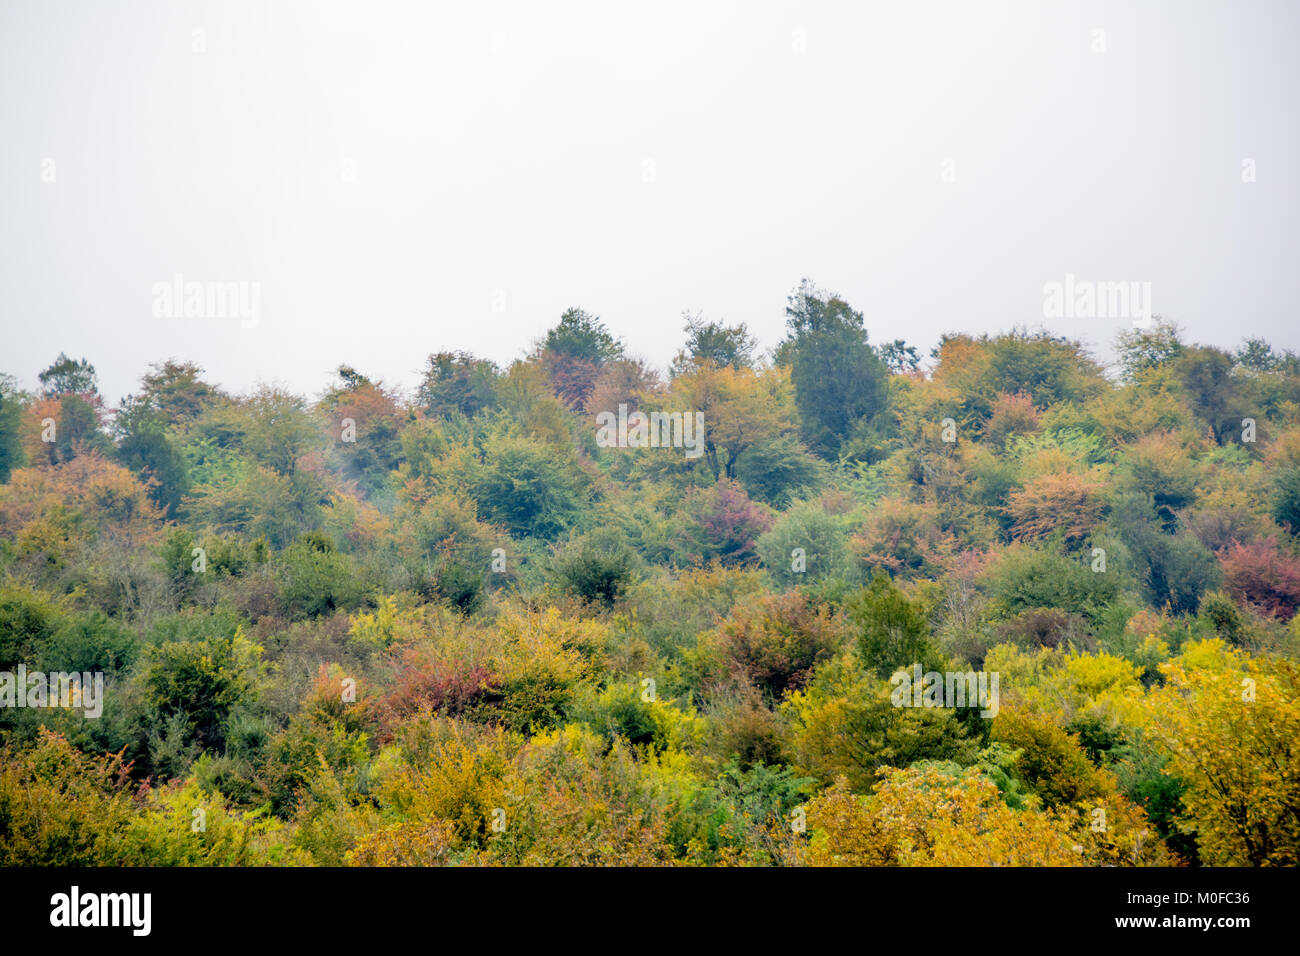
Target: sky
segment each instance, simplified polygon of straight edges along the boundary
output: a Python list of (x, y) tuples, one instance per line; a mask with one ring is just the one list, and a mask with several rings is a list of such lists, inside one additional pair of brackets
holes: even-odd
[[(400, 388), (413, 388), (430, 352), (465, 350), (504, 364), (524, 355), (570, 305), (598, 314), (633, 354), (665, 368), (683, 341), (683, 311), (749, 327), (766, 349), (783, 338), (785, 298), (805, 276), (863, 312), (871, 342), (903, 338), (927, 353), (945, 332), (994, 333), (1025, 325), (1080, 339), (1103, 358), (1129, 315), (1044, 319), (1047, 282), (1148, 282), (1153, 312), (1183, 325), (1187, 339), (1234, 349), (1248, 334), (1300, 351), (1298, 138), (1300, 4), (1292, 2), (1001, 2), (491, 3), (0, 0), (0, 368), (29, 389), (61, 350), (93, 362), (110, 404), (137, 388), (151, 361), (196, 360), (212, 380), (236, 392), (267, 382), (318, 395), (341, 363)], [(198, 316), (164, 302), (178, 275), (183, 283), (238, 283), (248, 311), (204, 300)]]

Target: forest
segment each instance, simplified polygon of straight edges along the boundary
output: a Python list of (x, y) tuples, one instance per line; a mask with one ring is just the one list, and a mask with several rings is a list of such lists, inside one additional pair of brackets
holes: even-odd
[(746, 326), (685, 314), (681, 348), (666, 370), (636, 358), (597, 315), (572, 307), (506, 368), (462, 351), (429, 354), (413, 392), (340, 364), (309, 397), (270, 383), (237, 395), (210, 381), (200, 361), (159, 356), (117, 405), (101, 393), (92, 355), (59, 354), (48, 367), (0, 374), (0, 864), (128, 866), (1268, 866), (1300, 863), (1300, 355), (1248, 338), (1234, 351), (1194, 343), (1164, 318), (1119, 334), (1105, 363), (1086, 346), (1041, 327), (945, 336), (928, 356), (903, 340), (877, 341), (851, 304), (805, 280), (787, 298), (785, 338), (764, 349)]

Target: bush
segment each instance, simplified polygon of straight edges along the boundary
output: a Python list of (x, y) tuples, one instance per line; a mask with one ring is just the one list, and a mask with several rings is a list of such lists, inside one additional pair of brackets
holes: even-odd
[(773, 525), (771, 510), (752, 501), (739, 484), (725, 477), (709, 488), (691, 490), (681, 512), (687, 521), (685, 548), (686, 557), (701, 564), (716, 560), (726, 565), (744, 565), (753, 563), (758, 558), (757, 539)]
[(276, 562), (281, 597), (285, 611), (292, 619), (319, 617), (340, 610), (354, 610), (364, 602), (368, 590), (350, 556), (339, 553), (331, 542), (319, 535), (303, 536), (281, 554)]
[(556, 581), (563, 588), (590, 603), (611, 607), (618, 601), (635, 579), (640, 563), (638, 556), (628, 544), (624, 535), (614, 528), (601, 528), (583, 535), (574, 535), (562, 546), (555, 549), (551, 562)]
[(407, 547), (418, 589), (422, 595), (442, 601), (463, 613), (470, 614), (482, 607), (495, 544), (504, 543), (504, 535), (476, 519), (473, 504), (450, 495), (439, 495), (424, 503), (408, 518), (406, 532), (411, 537)]
[(1219, 562), (1223, 572), (1224, 587), (1238, 602), (1258, 609), (1261, 613), (1286, 621), (1293, 617), (1300, 606), (1300, 560), (1279, 547), (1275, 537), (1265, 541), (1248, 544), (1235, 543), (1219, 554)]
[[(799, 503), (792, 506), (779, 517), (773, 526), (757, 540), (757, 552), (764, 566), (780, 586), (788, 588), (799, 584), (847, 578), (852, 570), (847, 548), (847, 529), (844, 519), (826, 513), (823, 507), (814, 503)], [(797, 570), (795, 563), (796, 549), (802, 549), (802, 570)]]
[(799, 591), (781, 595), (765, 596), (736, 605), (729, 617), (714, 630), (701, 636), (699, 654), (704, 670), (717, 685), (732, 677), (754, 684), (772, 700), (779, 700), (787, 691), (801, 687), (808, 681), (815, 666), (838, 652), (847, 635), (847, 627), (842, 617), (824, 606), (816, 607)]
[(899, 669), (921, 663), (923, 670), (944, 669), (945, 660), (930, 639), (930, 628), (923, 609), (911, 600), (884, 575), (877, 574), (869, 585), (848, 601), (847, 608), (850, 619), (859, 632), (858, 649), (862, 663), (881, 677), (888, 677)]
[(53, 603), (40, 594), (7, 584), (0, 592), (0, 670), (12, 670), (18, 663), (33, 661), (37, 653), (50, 639), (59, 625), (61, 613)]
[(1067, 613), (1082, 615), (1091, 622), (1098, 622), (1104, 610), (1120, 594), (1117, 573), (1112, 567), (1103, 573), (1092, 571), (1089, 560), (1071, 558), (1050, 550), (1014, 545), (1002, 553), (985, 577), (992, 599), (1004, 615), (1011, 617), (1035, 609), (1054, 608)]
[(220, 750), (224, 746), (227, 722), (235, 708), (250, 703), (262, 649), (238, 634), (233, 637), (183, 643), (168, 642), (151, 649), (146, 660), (144, 678), (149, 704), (165, 724), (170, 718), (177, 718), (185, 740), (202, 749)]
[(534, 536), (551, 539), (575, 522), (586, 499), (588, 482), (585, 474), (550, 446), (521, 436), (502, 435), (490, 439), (485, 445), (483, 462), (473, 467), (469, 474), (469, 491), (478, 505), (480, 518), (501, 526), (516, 537)]
[(102, 672), (111, 676), (127, 670), (134, 662), (139, 650), (139, 639), (133, 631), (113, 621), (101, 612), (96, 610), (67, 619), (40, 649), (37, 659), (41, 668), (48, 671)]
[(7, 748), (0, 753), (0, 866), (100, 866), (114, 863), (114, 847), (131, 813), (131, 790), (120, 756), (91, 757), (78, 751), (62, 737), (42, 729), (35, 746), (20, 753)]

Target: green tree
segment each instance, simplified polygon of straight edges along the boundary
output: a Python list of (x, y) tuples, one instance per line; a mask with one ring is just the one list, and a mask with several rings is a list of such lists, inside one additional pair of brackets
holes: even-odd
[(846, 607), (850, 620), (858, 630), (858, 651), (863, 664), (879, 677), (886, 678), (898, 670), (919, 663), (924, 670), (943, 669), (946, 661), (930, 640), (930, 627), (922, 607), (908, 598), (885, 574), (877, 573), (869, 585), (848, 601)]
[(84, 358), (73, 360), (62, 351), (53, 364), (38, 374), (38, 379), (42, 387), (44, 397), (54, 398), (66, 395), (93, 395), (98, 394), (97, 376), (94, 367)]
[(789, 362), (805, 439), (810, 448), (825, 456), (833, 456), (858, 421), (875, 417), (886, 405), (888, 370), (868, 342), (862, 315), (837, 296), (824, 293), (805, 279), (789, 299), (786, 311), (789, 334), (779, 357)]
[(367, 591), (363, 578), (350, 556), (339, 553), (331, 541), (320, 533), (307, 533), (283, 552), (276, 563), (285, 609), (292, 618), (313, 618), (330, 614), (337, 610), (354, 610), (362, 604)]
[(477, 358), (466, 352), (441, 352), (430, 356), (417, 391), (417, 402), (429, 416), (439, 418), (459, 413), (470, 418), (483, 410), (495, 406), (497, 402), (496, 387), (500, 372), (492, 362)]
[(139, 396), (129, 396), (122, 403), (123, 407), (137, 407), (145, 411), (165, 428), (175, 428), (194, 420), (222, 395), (217, 389), (202, 379), (203, 369), (195, 363), (168, 360), (151, 366), (151, 371), (143, 376), (141, 382), (142, 388)]
[(993, 338), (988, 344), (989, 364), (981, 385), (992, 395), (1024, 392), (1031, 396), (1036, 407), (1046, 407), (1065, 401), (1079, 401), (1086, 397), (1089, 379), (1096, 381), (1098, 370), (1084, 354), (1080, 344), (1045, 333), (1020, 330)]
[(1251, 403), (1247, 395), (1247, 384), (1233, 375), (1234, 361), (1232, 356), (1219, 349), (1199, 346), (1182, 350), (1174, 366), (1182, 389), (1193, 412), (1210, 427), (1216, 441), (1222, 445), (1229, 436), (1240, 433), (1242, 419), (1250, 411)]
[(685, 313), (687, 338), (684, 349), (674, 360), (673, 373), (678, 374), (706, 361), (716, 366), (730, 366), (735, 369), (753, 368), (758, 341), (749, 333), (744, 322), (731, 327), (719, 322), (707, 322), (699, 315)]
[(552, 558), (553, 571), (560, 586), (591, 603), (612, 607), (632, 583), (640, 565), (639, 558), (627, 542), (626, 536), (615, 528), (600, 527), (584, 535), (576, 535), (563, 545), (556, 548)]
[(134, 427), (122, 440), (117, 449), (117, 456), (122, 465), (138, 474), (149, 483), (149, 496), (172, 517), (177, 516), (183, 496), (190, 490), (183, 458), (158, 423), (148, 422)]
[(98, 414), (93, 406), (78, 394), (64, 394), (60, 400), (60, 408), (56, 431), (56, 437), (52, 451), (58, 461), (67, 462), (82, 454), (107, 451), (110, 444), (106, 435), (100, 430)]
[(22, 445), (20, 433), (23, 409), (12, 378), (0, 372), (0, 484), (6, 483), (13, 470), (26, 464), (26, 455)]
[(1218, 586), (1221, 579), (1219, 564), (1214, 555), (1189, 531), (1181, 529), (1172, 534), (1167, 533), (1157, 516), (1152, 498), (1139, 495), (1123, 495), (1117, 502), (1111, 517), (1118, 536), (1130, 552), (1145, 598), (1157, 607), (1167, 607), (1175, 614), (1194, 613), (1198, 610), (1202, 594)]
[(1147, 328), (1122, 331), (1117, 337), (1116, 344), (1122, 380), (1129, 383), (1137, 382), (1149, 371), (1171, 362), (1179, 357), (1185, 348), (1180, 338), (1180, 329), (1175, 323), (1159, 320)]
[(623, 355), (622, 345), (611, 335), (603, 322), (597, 317), (580, 308), (572, 307), (563, 313), (557, 325), (548, 330), (542, 341), (542, 351), (549, 353), (591, 363), (598, 366)]
[(1053, 609), (1083, 616), (1097, 624), (1120, 593), (1118, 568), (1111, 566), (1104, 572), (1093, 571), (1090, 559), (1061, 554), (1049, 546), (1037, 547), (1018, 545), (1005, 550), (989, 572), (986, 581), (997, 609), (1008, 618), (1038, 609)]
[(228, 721), (233, 711), (242, 704), (250, 702), (260, 664), (261, 648), (237, 634), (232, 637), (220, 637), (194, 642), (168, 642), (150, 650), (144, 675), (149, 702), (164, 722), (174, 719), (179, 721), (187, 740), (206, 750), (220, 750), (224, 743)]
[(469, 477), (469, 491), (478, 504), (480, 518), (503, 527), (517, 537), (532, 536), (551, 539), (574, 523), (587, 496), (587, 477), (568, 459), (551, 446), (520, 436), (499, 434), (485, 443), (483, 461), (472, 468)]
[(1261, 338), (1247, 338), (1234, 356), (1239, 366), (1253, 372), (1273, 372), (1281, 365), (1281, 360), (1267, 341)]
[(847, 546), (848, 534), (847, 523), (842, 517), (829, 514), (816, 503), (797, 503), (781, 514), (772, 527), (757, 540), (757, 550), (764, 567), (782, 587), (848, 578), (851, 567)]
[(1279, 524), (1290, 529), (1294, 534), (1300, 534), (1300, 462), (1284, 462), (1282, 467), (1277, 470), (1273, 479), (1273, 493), (1271, 501), (1271, 511), (1274, 518)]

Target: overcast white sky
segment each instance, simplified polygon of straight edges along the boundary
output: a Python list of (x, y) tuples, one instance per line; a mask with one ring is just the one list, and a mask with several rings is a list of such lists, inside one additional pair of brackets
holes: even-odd
[[(873, 342), (902, 337), (928, 351), (943, 331), (993, 331), (1042, 322), (1043, 283), (1065, 278), (1150, 281), (1155, 311), (1185, 325), (1192, 339), (1233, 347), (1248, 333), (1300, 350), (1297, 144), (1299, 4), (1292, 2), (1128, 2), (548, 3), (68, 2), (0, 0), (0, 368), (29, 385), (61, 349), (93, 361), (110, 402), (133, 390), (150, 360), (193, 358), (229, 389), (272, 380), (315, 394), (340, 362), (408, 387), (430, 351), (465, 349), (504, 363), (521, 354), (571, 304), (598, 313), (635, 353), (664, 366), (680, 344), (683, 309), (750, 326), (766, 348), (782, 338), (785, 295), (806, 275), (863, 310)], [(154, 318), (152, 286), (179, 273), (188, 280), (260, 282), (261, 321)], [(1055, 322), (1051, 328), (1104, 348), (1128, 321), (1108, 319)], [(1257, 182), (1241, 181), (1245, 158), (1256, 161)]]

